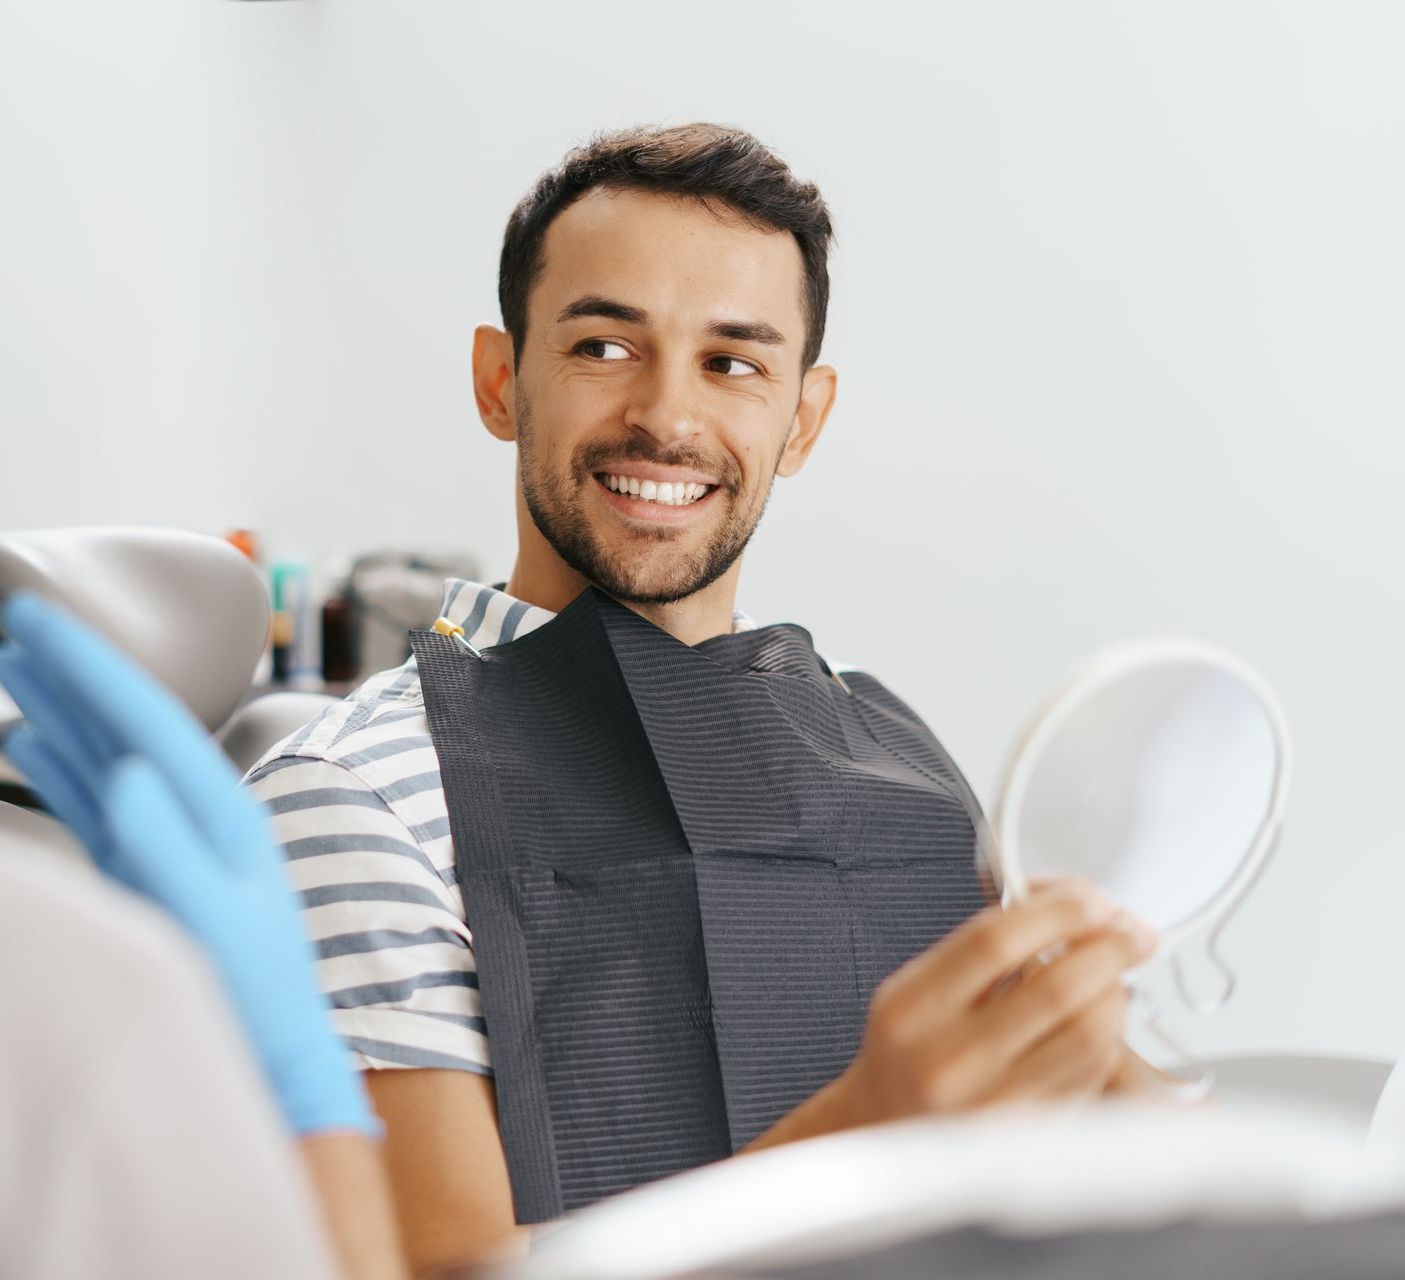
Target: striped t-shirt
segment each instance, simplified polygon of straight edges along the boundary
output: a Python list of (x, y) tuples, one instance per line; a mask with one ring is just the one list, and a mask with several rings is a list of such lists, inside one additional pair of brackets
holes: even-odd
[[(284, 850), (294, 888), (301, 894), (305, 926), (316, 947), (318, 976), (332, 1006), (334, 1022), (360, 1068), (437, 1067), (492, 1073), (466, 911), (457, 876), (447, 808), (413, 655), (403, 665), (368, 678), (358, 689), (269, 750), (246, 775), (245, 784), (270, 812), (274, 835)], [(466, 638), (479, 650), (520, 638), (556, 616), (491, 587), (450, 578), (440, 613), (463, 627)], [(755, 623), (736, 612), (734, 630), (751, 630)]]

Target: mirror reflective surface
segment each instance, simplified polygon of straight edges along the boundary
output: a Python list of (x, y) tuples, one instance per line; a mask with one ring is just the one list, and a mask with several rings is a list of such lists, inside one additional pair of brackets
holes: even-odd
[(1231, 655), (1194, 641), (1155, 641), (1103, 653), (1049, 705), (1026, 736), (1014, 760), (997, 810), (995, 856), (1000, 884), (1008, 898), (1023, 898), (1032, 879), (1074, 875), (1091, 879), (1161, 932), (1163, 953), (1197, 928), (1222, 924), (1258, 872), (1274, 841), (1286, 796), (1289, 756), (1288, 730), (1276, 697), (1255, 671)]

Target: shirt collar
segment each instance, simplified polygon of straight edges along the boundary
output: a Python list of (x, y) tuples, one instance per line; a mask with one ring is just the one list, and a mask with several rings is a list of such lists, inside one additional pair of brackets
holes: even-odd
[[(457, 578), (445, 579), (440, 615), (463, 628), (465, 638), (477, 649), (486, 649), (522, 637), (554, 618), (555, 613), (526, 603), (495, 587)], [(758, 625), (743, 611), (733, 610), (733, 633), (754, 630)]]

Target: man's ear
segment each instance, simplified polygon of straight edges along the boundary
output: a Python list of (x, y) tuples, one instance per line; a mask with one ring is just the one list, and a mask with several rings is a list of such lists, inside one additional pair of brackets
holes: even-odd
[(803, 375), (800, 397), (787, 441), (777, 469), (777, 475), (788, 476), (795, 474), (802, 468), (811, 450), (818, 439), (833, 406), (837, 390), (837, 373), (832, 366), (814, 366)]
[(472, 362), (475, 399), (482, 423), (494, 437), (506, 441), (516, 440), (516, 429), (514, 405), (514, 355), (512, 338), (505, 332), (490, 325), (479, 325), (474, 332)]

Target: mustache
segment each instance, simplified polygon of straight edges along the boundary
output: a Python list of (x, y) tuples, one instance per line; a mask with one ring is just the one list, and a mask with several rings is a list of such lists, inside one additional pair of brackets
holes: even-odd
[(577, 481), (582, 483), (588, 476), (611, 469), (609, 464), (619, 462), (643, 462), (690, 469), (717, 477), (720, 487), (735, 494), (741, 486), (740, 466), (729, 455), (711, 456), (692, 446), (683, 445), (669, 450), (661, 449), (645, 438), (634, 437), (623, 441), (598, 441), (582, 446), (576, 453), (574, 468)]

